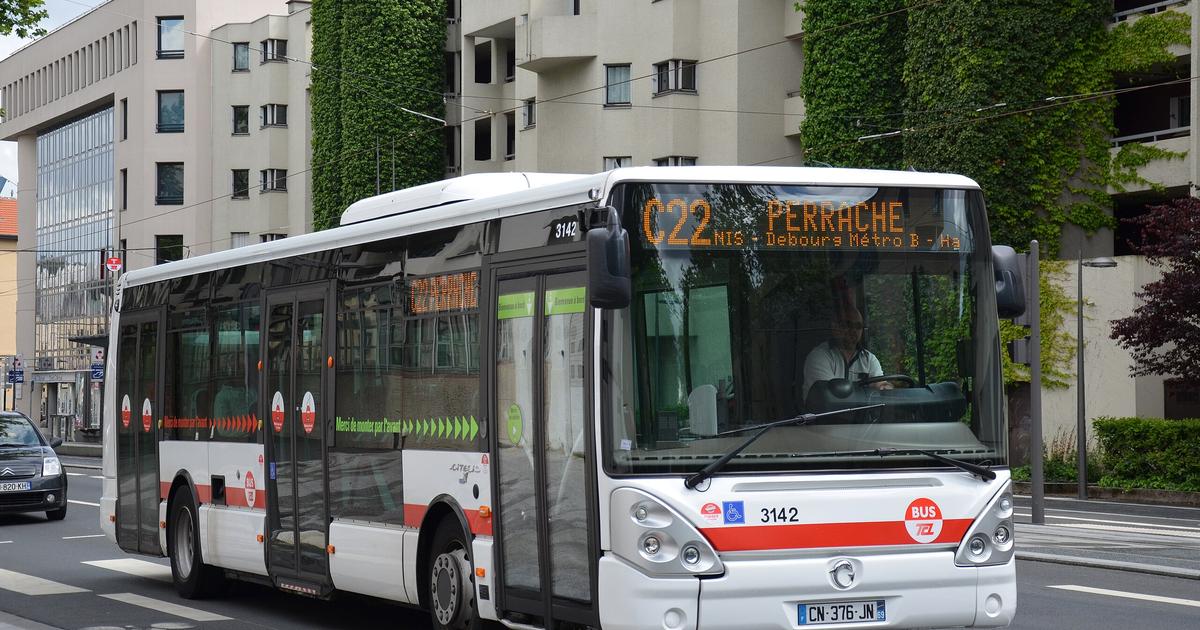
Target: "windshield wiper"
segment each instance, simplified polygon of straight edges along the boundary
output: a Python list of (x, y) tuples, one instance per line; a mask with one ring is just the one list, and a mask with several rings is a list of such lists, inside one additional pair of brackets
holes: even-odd
[(816, 414), (804, 414), (790, 418), (753, 426), (741, 428), (719, 434), (726, 435), (756, 430), (757, 432), (741, 443), (738, 447), (686, 478), (684, 484), (687, 489), (692, 489), (716, 473), (741, 452), (763, 435), (773, 428), (788, 425), (803, 426), (819, 418), (874, 409), (885, 406), (882, 403), (838, 410)]
[(996, 473), (984, 466), (944, 456), (930, 450), (905, 448), (901, 449), (893, 448), (878, 448), (876, 449), (849, 451), (835, 451), (812, 453), (804, 453), (803, 457), (842, 456), (875, 456), (884, 457), (896, 455), (906, 455), (919, 454), (951, 466), (956, 467), (980, 478), (985, 481), (990, 481), (996, 479)]

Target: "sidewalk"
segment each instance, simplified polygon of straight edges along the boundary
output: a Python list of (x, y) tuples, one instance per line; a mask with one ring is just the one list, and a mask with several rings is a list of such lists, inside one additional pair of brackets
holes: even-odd
[(1016, 533), (1017, 555), (1018, 559), (1112, 569), (1200, 580), (1200, 508), (1153, 506), (1106, 501), (1084, 501), (1048, 498), (1046, 502), (1046, 525), (1032, 525), (1029, 497), (1017, 496)]

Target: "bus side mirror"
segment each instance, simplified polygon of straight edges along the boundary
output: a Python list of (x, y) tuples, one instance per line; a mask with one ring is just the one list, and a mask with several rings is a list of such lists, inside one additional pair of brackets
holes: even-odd
[(1011, 319), (1023, 315), (1027, 307), (1023, 282), (1024, 275), (1016, 252), (1009, 246), (997, 245), (992, 247), (993, 262), (998, 316), (1003, 319)]
[(627, 231), (618, 225), (616, 209), (609, 208), (607, 214), (607, 225), (603, 228), (595, 228), (588, 231), (586, 237), (588, 276), (588, 285), (587, 290), (593, 308), (613, 309), (624, 308), (631, 304), (630, 252)]

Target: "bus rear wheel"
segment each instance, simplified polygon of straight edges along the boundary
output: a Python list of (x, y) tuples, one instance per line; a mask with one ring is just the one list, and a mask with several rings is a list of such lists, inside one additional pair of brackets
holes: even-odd
[(469, 556), (467, 539), (454, 519), (446, 518), (439, 526), (434, 536), (429, 565), (429, 604), (433, 627), (438, 630), (477, 630), (483, 626), (477, 616), (472, 564)]
[(203, 562), (199, 535), (197, 506), (189, 487), (185, 486), (178, 490), (171, 504), (171, 518), (169, 525), (167, 541), (173, 581), (177, 591), (182, 597), (189, 599), (199, 599), (215, 595), (224, 584), (224, 576), (221, 570)]

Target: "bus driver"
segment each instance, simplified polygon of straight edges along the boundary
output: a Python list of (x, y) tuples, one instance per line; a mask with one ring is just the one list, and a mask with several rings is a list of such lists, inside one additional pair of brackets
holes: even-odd
[[(811, 350), (805, 361), (804, 370), (803, 396), (806, 401), (810, 389), (815, 382), (843, 378), (853, 381), (883, 375), (881, 364), (875, 355), (860, 345), (864, 329), (864, 321), (857, 308), (850, 304), (844, 304), (839, 307), (831, 324), (832, 338)], [(892, 389), (892, 385), (884, 380), (869, 385), (876, 389)]]

